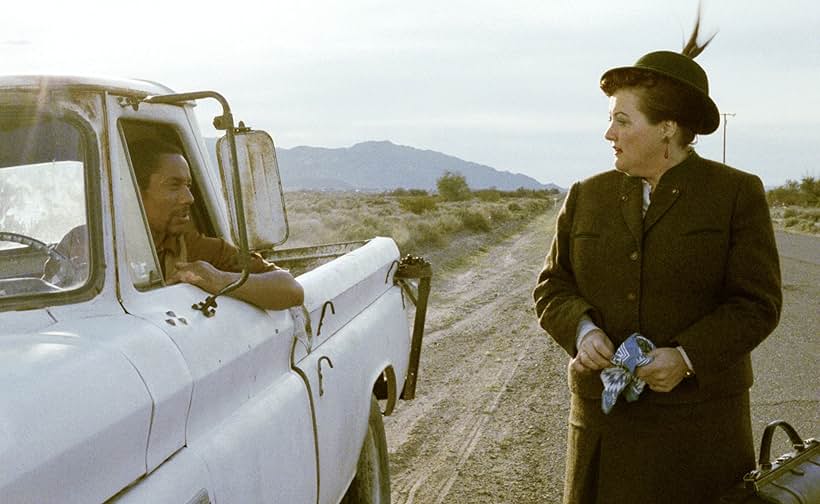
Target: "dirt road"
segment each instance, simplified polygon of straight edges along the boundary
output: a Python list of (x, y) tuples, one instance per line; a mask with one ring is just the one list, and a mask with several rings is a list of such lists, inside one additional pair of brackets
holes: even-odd
[[(531, 307), (531, 290), (551, 238), (553, 212), (529, 224), (522, 232), (493, 245), (483, 245), (474, 238), (457, 245), (477, 250), (470, 260), (448, 270), (436, 269), (416, 400), (401, 404), (394, 416), (385, 419), (390, 455), (394, 504), (516, 504), (561, 502), (568, 401), (565, 373), (567, 356), (538, 326)], [(820, 237), (779, 236), (784, 276), (785, 309), (780, 327), (754, 355), (758, 381), (752, 392), (754, 430), (759, 433), (767, 421), (776, 417), (790, 419), (805, 437), (820, 435), (817, 364), (820, 286)]]

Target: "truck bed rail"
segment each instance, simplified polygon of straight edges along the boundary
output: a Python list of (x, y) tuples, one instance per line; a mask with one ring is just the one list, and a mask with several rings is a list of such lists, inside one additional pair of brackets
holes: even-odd
[(274, 262), (280, 267), (290, 270), (293, 275), (297, 276), (331, 260), (354, 250), (366, 244), (369, 240), (353, 241), (316, 245), (312, 246), (281, 249), (266, 251), (262, 251), (262, 255), (267, 259)]

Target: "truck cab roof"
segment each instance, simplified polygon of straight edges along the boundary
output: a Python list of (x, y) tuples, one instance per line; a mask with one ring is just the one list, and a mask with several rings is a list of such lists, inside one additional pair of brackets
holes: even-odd
[(0, 76), (0, 90), (30, 90), (47, 88), (56, 89), (96, 90), (131, 96), (147, 96), (173, 93), (172, 89), (156, 82), (139, 79), (126, 79), (92, 76), (44, 75), (26, 75), (16, 76)]

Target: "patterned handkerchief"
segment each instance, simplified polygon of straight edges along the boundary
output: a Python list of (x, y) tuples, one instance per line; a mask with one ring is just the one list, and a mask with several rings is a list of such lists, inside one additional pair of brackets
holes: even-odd
[(605, 414), (609, 413), (614, 406), (622, 391), (628, 402), (637, 400), (646, 383), (634, 376), (635, 369), (651, 362), (652, 358), (646, 355), (656, 347), (652, 342), (638, 333), (634, 333), (621, 344), (611, 359), (613, 366), (602, 370), (601, 377), (604, 387), (602, 398), (602, 409)]

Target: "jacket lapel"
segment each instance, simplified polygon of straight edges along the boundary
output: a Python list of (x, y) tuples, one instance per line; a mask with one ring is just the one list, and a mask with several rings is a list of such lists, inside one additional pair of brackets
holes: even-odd
[(691, 178), (693, 169), (697, 164), (700, 159), (696, 153), (692, 152), (686, 159), (666, 172), (661, 178), (660, 182), (657, 187), (653, 190), (651, 197), (651, 202), (643, 221), (643, 232), (645, 233), (675, 204), (687, 185), (687, 181)]
[(680, 195), (680, 189), (675, 186), (663, 185), (659, 185), (653, 192), (651, 198), (651, 202), (643, 221), (643, 232), (646, 233), (673, 205), (677, 200)]
[(641, 242), (643, 232), (642, 227), (642, 188), (641, 179), (637, 177), (623, 176), (619, 195), (621, 211), (625, 222), (637, 243)]

